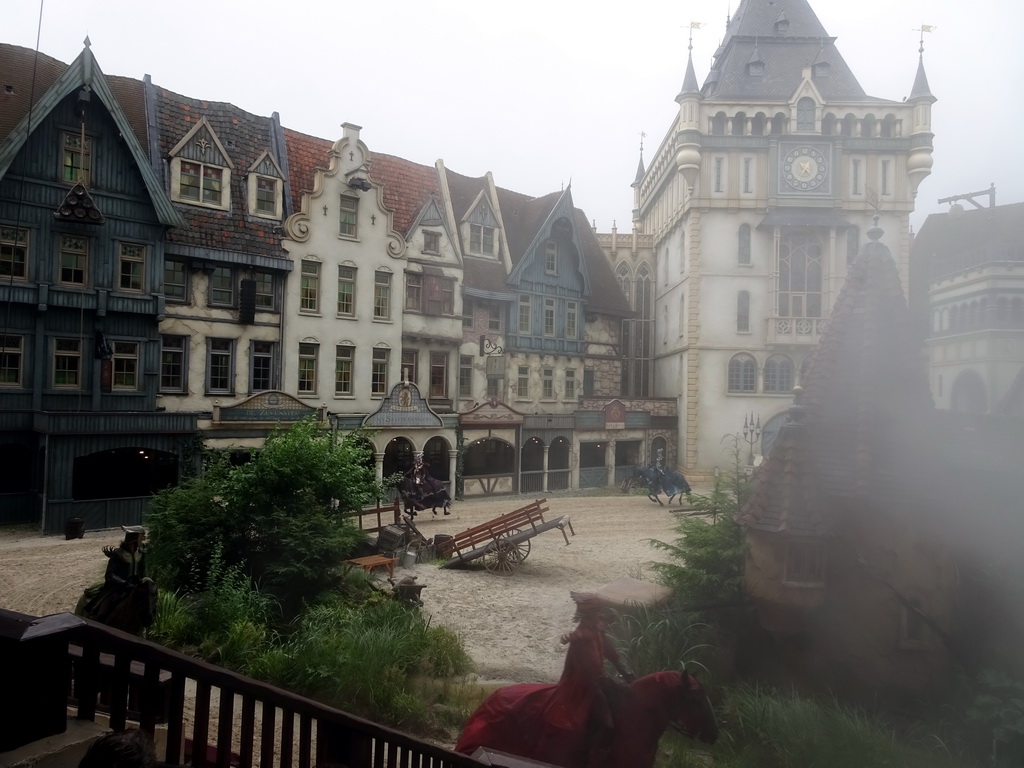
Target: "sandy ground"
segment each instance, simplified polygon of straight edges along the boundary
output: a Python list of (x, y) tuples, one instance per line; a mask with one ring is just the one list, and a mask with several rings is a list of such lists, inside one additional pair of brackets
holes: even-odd
[[(571, 590), (592, 591), (613, 580), (625, 577), (653, 579), (648, 563), (662, 556), (648, 544), (650, 539), (672, 540), (679, 507), (661, 507), (644, 496), (617, 494), (604, 496), (554, 495), (548, 500), (550, 517), (568, 515), (575, 533), (567, 547), (557, 528), (531, 539), (531, 552), (518, 571), (510, 576), (500, 576), (482, 568), (444, 569), (422, 561), (410, 568), (398, 567), (394, 577), (415, 576), (422, 589), (423, 609), (434, 621), (457, 632), (475, 663), (477, 676), (483, 681), (554, 682), (560, 674), (565, 650), (558, 639), (573, 627)], [(0, 528), (0, 607), (38, 616), (72, 610), (85, 587), (101, 578), (106, 561), (100, 547), (120, 541), (120, 530), (87, 532), (84, 539), (65, 541), (63, 536), (44, 537), (26, 528)], [(484, 500), (475, 499), (454, 503), (450, 517), (421, 513), (415, 522), (427, 538), (439, 533), (453, 534), (526, 504), (530, 497), (504, 497)]]

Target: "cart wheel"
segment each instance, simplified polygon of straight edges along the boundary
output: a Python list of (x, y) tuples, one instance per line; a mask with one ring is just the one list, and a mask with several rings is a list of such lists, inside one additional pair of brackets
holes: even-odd
[(520, 564), (519, 552), (516, 546), (498, 537), (483, 555), (484, 564), (489, 571), (502, 575), (511, 575), (517, 570)]
[[(531, 549), (531, 539), (525, 539), (512, 544), (518, 551), (520, 561), (525, 560), (530, 553)], [(520, 529), (511, 529), (503, 536), (510, 536), (521, 533)]]

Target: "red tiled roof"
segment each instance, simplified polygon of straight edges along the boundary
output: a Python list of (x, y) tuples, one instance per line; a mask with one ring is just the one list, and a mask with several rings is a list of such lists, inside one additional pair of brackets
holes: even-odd
[(290, 175), (290, 183), (293, 213), (301, 210), (302, 194), (313, 191), (316, 170), (321, 169), (326, 170), (329, 166), (328, 154), (334, 142), (312, 136), (284, 127), (285, 144), (287, 149)]
[(437, 170), (432, 166), (425, 166), (394, 156), (376, 152), (370, 154), (369, 175), (373, 182), (383, 185), (383, 195), (384, 205), (393, 212), (395, 230), (404, 236), (408, 235), (416, 217), (429, 200), (431, 194), (436, 198), (439, 208), (443, 207), (437, 177)]

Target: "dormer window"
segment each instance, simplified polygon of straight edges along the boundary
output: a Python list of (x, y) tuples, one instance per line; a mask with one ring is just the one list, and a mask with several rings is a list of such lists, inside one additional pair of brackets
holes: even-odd
[(429, 254), (440, 254), (440, 233), (433, 231), (424, 231), (423, 236), (424, 237), (423, 252)]
[(185, 135), (171, 151), (171, 197), (177, 202), (226, 210), (230, 208), (230, 182), (233, 165), (224, 148), (204, 117), (194, 128)]
[(277, 164), (268, 151), (264, 151), (262, 155), (249, 167), (247, 188), (250, 214), (255, 216), (280, 220), (283, 216), (283, 174)]
[(818, 62), (813, 65), (812, 73), (814, 78), (824, 78), (830, 76), (831, 66), (829, 62), (821, 61), (823, 62)]
[(816, 120), (816, 103), (812, 98), (804, 97), (797, 102), (797, 131), (814, 131)]
[(760, 61), (752, 61), (747, 64), (747, 75), (753, 77), (762, 77), (764, 73), (764, 62)]
[(494, 255), (494, 242), (495, 228), (476, 224), (470, 224), (470, 252), (479, 254)]
[(789, 21), (782, 13), (774, 25), (775, 33), (779, 35), (783, 35), (787, 33), (789, 29)]

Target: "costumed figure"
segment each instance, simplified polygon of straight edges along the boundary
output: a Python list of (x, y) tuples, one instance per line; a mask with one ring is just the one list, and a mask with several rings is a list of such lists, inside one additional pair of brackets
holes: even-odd
[(437, 507), (441, 506), (445, 515), (450, 515), (451, 497), (441, 481), (433, 477), (429, 471), (429, 463), (424, 461), (422, 452), (417, 452), (414, 456), (414, 463), (405, 473), (398, 489), (406, 508), (406, 513), (413, 517), (420, 511), (428, 507), (432, 508), (433, 514), (437, 515)]
[(143, 629), (151, 624), (155, 616), (157, 590), (155, 584), (146, 574), (146, 549), (144, 541), (145, 531), (141, 526), (121, 526), (125, 537), (117, 547), (105, 546), (102, 551), (108, 559), (103, 581), (86, 588), (76, 607), (75, 613), (82, 616), (134, 634), (140, 634)]

